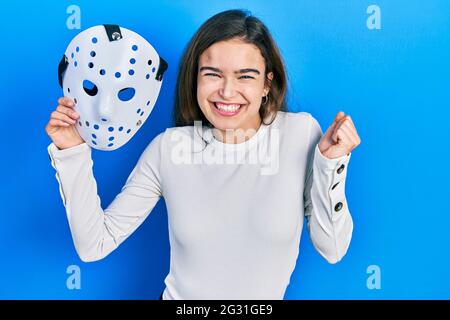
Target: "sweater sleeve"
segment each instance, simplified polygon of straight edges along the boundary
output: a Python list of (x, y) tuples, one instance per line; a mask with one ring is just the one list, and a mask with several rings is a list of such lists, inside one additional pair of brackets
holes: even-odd
[(48, 151), (52, 165), (56, 171), (56, 178), (59, 184), (59, 190), (65, 207), (69, 225), (76, 250), (81, 260), (85, 262), (90, 262), (102, 259), (114, 250), (139, 227), (157, 203), (162, 195), (160, 169), (160, 150), (162, 133), (147, 146), (127, 180), (121, 191), (104, 211), (101, 206), (101, 201), (97, 193), (97, 187), (93, 172), (93, 161), (91, 157), (91, 149), (86, 143), (60, 151), (53, 143), (48, 146)]
[(345, 184), (348, 165), (351, 154), (335, 159), (329, 159), (322, 155), (318, 147), (318, 144), (322, 135), (322, 131), (317, 121), (311, 115), (310, 128), (310, 142), (307, 171), (304, 195), (305, 210), (305, 214), (307, 221), (307, 226), (311, 240), (316, 250), (330, 263), (336, 263), (340, 261), (346, 253), (350, 244), (353, 228), (353, 223), (346, 199), (345, 192)]

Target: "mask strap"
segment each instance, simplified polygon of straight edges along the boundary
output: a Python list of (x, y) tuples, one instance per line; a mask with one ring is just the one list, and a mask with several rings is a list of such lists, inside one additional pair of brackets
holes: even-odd
[(161, 81), (166, 70), (167, 70), (168, 66), (167, 62), (161, 57), (159, 57), (160, 61), (157, 73), (156, 74), (156, 79), (157, 81)]
[(113, 25), (105, 24), (103, 25), (107, 34), (109, 41), (116, 41), (122, 39), (122, 34), (119, 26), (117, 25)]
[(61, 88), (63, 87), (62, 82), (63, 75), (66, 70), (68, 66), (68, 60), (66, 56), (67, 55), (63, 55), (63, 56), (59, 63), (58, 68), (58, 78), (59, 84)]

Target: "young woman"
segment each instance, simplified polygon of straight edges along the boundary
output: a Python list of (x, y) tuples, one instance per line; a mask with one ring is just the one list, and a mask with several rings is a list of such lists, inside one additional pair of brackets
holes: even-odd
[(61, 98), (45, 129), (52, 141), (48, 149), (59, 181), (71, 231), (77, 252), (83, 261), (94, 261), (104, 258), (133, 233), (149, 214), (160, 198), (164, 197), (167, 206), (171, 252), (170, 272), (165, 280), (164, 299), (282, 299), (298, 257), (301, 232), (305, 216), (312, 243), (320, 254), (330, 263), (336, 263), (345, 255), (351, 239), (353, 224), (345, 196), (345, 179), (351, 151), (361, 143), (351, 117), (339, 111), (333, 123), (323, 135), (318, 123), (308, 112), (288, 113), (285, 106), (286, 78), (283, 62), (276, 45), (265, 25), (259, 20), (243, 11), (231, 10), (213, 16), (201, 26), (186, 49), (180, 65), (175, 102), (175, 126), (158, 135), (146, 148), (122, 190), (106, 209), (101, 208), (92, 169), (91, 149), (80, 137), (74, 125), (78, 117), (69, 98)]

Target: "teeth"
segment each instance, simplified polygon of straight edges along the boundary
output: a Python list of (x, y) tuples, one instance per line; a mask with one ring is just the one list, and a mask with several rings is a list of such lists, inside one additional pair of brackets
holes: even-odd
[(236, 104), (229, 104), (215, 103), (215, 106), (219, 109), (226, 112), (234, 112), (238, 110), (241, 106), (242, 105)]

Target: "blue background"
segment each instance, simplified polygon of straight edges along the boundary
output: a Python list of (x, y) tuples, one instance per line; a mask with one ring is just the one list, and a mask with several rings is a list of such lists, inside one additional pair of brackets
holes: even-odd
[[(81, 8), (81, 30), (104, 23), (115, 23), (136, 31), (148, 39), (169, 64), (160, 96), (149, 120), (127, 145), (112, 153), (93, 151), (94, 170), (103, 207), (107, 206), (120, 190), (144, 148), (158, 133), (171, 126), (174, 90), (179, 59), (191, 36), (207, 18), (225, 9), (246, 8), (268, 25), (283, 54), (289, 77), (289, 101), (291, 111), (309, 111), (326, 130), (337, 111), (342, 110), (352, 116), (363, 143), (354, 151), (348, 172), (347, 197), (355, 226), (352, 243), (347, 256), (339, 263), (331, 266), (314, 251), (305, 229), (303, 234), (299, 259), (284, 299), (450, 299), (450, 213), (448, 199), (450, 175), (448, 123), (450, 119), (450, 4), (449, 0), (302, 1), (265, 1), (129, 1), (50, 1), (1, 3), (0, 24), (2, 46), (0, 64), (1, 76), (0, 91), (3, 182), (1, 186), (0, 259), (0, 299), (157, 299), (164, 286), (163, 282), (169, 270), (169, 249), (166, 207), (161, 200), (142, 226), (117, 250), (100, 262), (87, 264), (80, 261), (74, 249), (54, 171), (49, 162), (46, 147), (50, 142), (44, 128), (61, 92), (57, 82), (57, 65), (68, 43), (80, 30), (68, 30), (66, 8), (73, 3)], [(381, 9), (381, 30), (368, 30), (366, 7), (376, 3)], [(366, 285), (368, 265), (378, 265), (381, 269), (381, 290), (369, 290)], [(68, 290), (66, 267), (77, 264), (81, 269), (81, 290)]]

